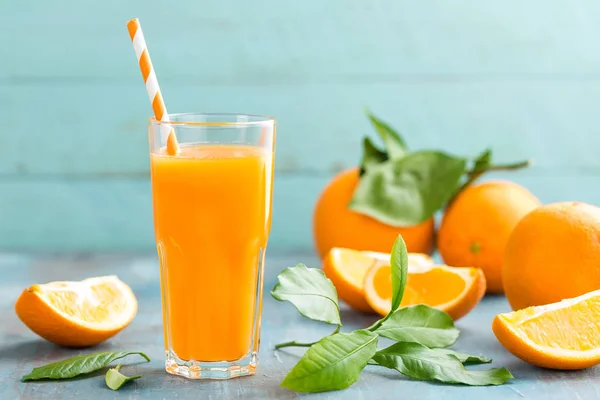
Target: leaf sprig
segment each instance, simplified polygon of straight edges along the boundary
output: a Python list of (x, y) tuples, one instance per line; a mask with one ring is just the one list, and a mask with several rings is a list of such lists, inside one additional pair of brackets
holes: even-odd
[[(490, 363), (491, 359), (481, 356), (460, 353), (445, 348), (455, 343), (459, 335), (450, 316), (440, 310), (424, 305), (399, 308), (406, 284), (408, 269), (407, 249), (400, 235), (394, 244), (391, 255), (392, 307), (388, 314), (368, 328), (340, 334), (341, 326), (336, 288), (320, 269), (309, 268), (301, 264), (286, 269), (278, 277), (279, 281), (271, 293), (275, 299), (292, 303), (302, 315), (310, 319), (336, 325), (335, 332), (314, 343), (302, 343), (291, 341), (277, 345), (276, 349), (293, 346), (310, 347), (283, 380), (280, 385), (296, 392), (318, 392), (348, 388), (359, 379), (361, 371), (368, 365), (376, 365), (395, 370), (408, 377), (419, 380), (476, 386), (503, 384), (514, 377), (505, 367), (474, 371), (466, 369), (466, 365)], [(377, 350), (379, 336), (397, 342), (386, 348)]]
[(426, 150), (411, 152), (399, 133), (382, 120), (367, 112), (367, 116), (384, 145), (384, 150), (377, 147), (368, 136), (363, 139), (363, 152), (360, 171), (360, 180), (355, 190), (349, 207), (355, 211), (369, 216), (389, 225), (396, 226), (406, 226), (418, 224), (430, 218), (438, 210), (450, 203), (454, 197), (487, 171), (513, 170), (527, 167), (531, 162), (527, 160), (515, 163), (496, 165), (492, 163), (492, 151), (488, 148), (471, 161), (466, 158), (454, 156), (441, 151)]
[(118, 351), (116, 352), (108, 351), (77, 356), (35, 368), (28, 374), (21, 378), (22, 381), (43, 380), (56, 380), (67, 379), (100, 370), (115, 361), (131, 355), (138, 355), (142, 357), (147, 361), (151, 360), (145, 353), (136, 351)]

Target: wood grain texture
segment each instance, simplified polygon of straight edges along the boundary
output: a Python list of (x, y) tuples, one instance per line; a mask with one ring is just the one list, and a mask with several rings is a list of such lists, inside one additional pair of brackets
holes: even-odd
[[(298, 359), (302, 349), (273, 351), (275, 343), (293, 339), (312, 340), (328, 334), (331, 327), (309, 321), (301, 317), (291, 305), (274, 301), (270, 296), (265, 297), (259, 369), (256, 376), (228, 381), (194, 382), (165, 374), (163, 364), (163, 350), (157, 261), (151, 256), (106, 255), (47, 257), (1, 254), (0, 271), (6, 279), (0, 280), (0, 353), (0, 399), (76, 399), (87, 398), (102, 399), (125, 398), (161, 399), (166, 398), (191, 399), (296, 399), (297, 395), (277, 385)], [(455, 348), (460, 351), (491, 356), (494, 360), (493, 366), (507, 366), (518, 379), (504, 386), (483, 388), (433, 384), (408, 380), (391, 371), (369, 367), (363, 373), (359, 382), (347, 390), (301, 397), (313, 399), (379, 399), (418, 398), (423, 400), (484, 398), (489, 400), (520, 399), (597, 399), (600, 395), (599, 368), (575, 372), (564, 372), (539, 369), (522, 362), (504, 350), (492, 335), (491, 322), (495, 314), (510, 310), (503, 296), (486, 297), (480, 306), (457, 324), (462, 332)], [(70, 350), (57, 347), (38, 338), (17, 320), (12, 307), (21, 290), (34, 283), (60, 279), (81, 279), (91, 276), (115, 273), (131, 286), (139, 301), (139, 313), (130, 326), (114, 338), (90, 350)], [(124, 367), (123, 372), (145, 376), (115, 392), (105, 387), (102, 375), (87, 379), (58, 382), (21, 383), (18, 379), (34, 367), (85, 352), (124, 349), (143, 350), (149, 354), (153, 361)], [(274, 286), (276, 274), (284, 268), (302, 261), (311, 266), (319, 266), (312, 256), (300, 254), (268, 255), (265, 289)], [(369, 326), (375, 317), (356, 313), (342, 305), (342, 319), (346, 330)]]
[(4, 2), (0, 5), (1, 38), (0, 54), (7, 54), (0, 77), (12, 81), (61, 79), (75, 81), (90, 78), (116, 80), (139, 79), (125, 28), (125, 21), (139, 16), (160, 78), (203, 81), (217, 84), (295, 81), (364, 78), (450, 76), (502, 78), (554, 75), (599, 74), (600, 56), (595, 50), (600, 29), (595, 22), (600, 18), (600, 5), (594, 1), (559, 2), (510, 0), (473, 5), (470, 0), (425, 0), (420, 2), (376, 0), (291, 1), (263, 0), (253, 2), (208, 0), (198, 3), (190, 0), (179, 2), (176, 7), (165, 1), (154, 2), (109, 0), (93, 4), (72, 0), (63, 0), (57, 5), (31, 0)]
[[(77, 249), (81, 251), (117, 250), (121, 251), (132, 250), (138, 251), (153, 250), (155, 246), (153, 233), (150, 184), (147, 179), (45, 180), (22, 179), (18, 181), (0, 180), (0, 221), (6, 221), (0, 224), (0, 250), (10, 251), (34, 249), (47, 252), (66, 251)], [(312, 215), (315, 202), (320, 192), (329, 180), (328, 176), (282, 175), (276, 177), (274, 188), (273, 211), (273, 221), (269, 244), (269, 249), (312, 251)], [(598, 178), (595, 174), (577, 173), (550, 173), (533, 169), (528, 172), (489, 174), (488, 179), (508, 178), (526, 186), (544, 202), (578, 200), (600, 205), (600, 193), (597, 189)]]
[(400, 130), (413, 149), (440, 148), (469, 157), (491, 146), (501, 162), (533, 157), (537, 166), (521, 180), (545, 200), (565, 198), (599, 202), (593, 180), (600, 178), (600, 136), (597, 131), (600, 124), (600, 52), (596, 51), (600, 36), (600, 3), (593, 1), (559, 2), (510, 0), (478, 4), (465, 0), (424, 0), (419, 2), (375, 0), (289, 1), (178, 1), (176, 7), (165, 1), (109, 0), (96, 3), (62, 0), (58, 3), (24, 0), (0, 3), (0, 248), (50, 250), (151, 249), (146, 120), (151, 112), (124, 23), (134, 16), (141, 20), (169, 111), (223, 111), (268, 114), (278, 117), (278, 137), (274, 228), (271, 247), (309, 249), (312, 202), (331, 175), (359, 162), (361, 136), (372, 132), (362, 111), (365, 106)]
[[(361, 154), (361, 140), (364, 135), (375, 136), (362, 109), (367, 107), (402, 132), (411, 148), (441, 148), (459, 155), (473, 156), (487, 147), (493, 148), (499, 161), (533, 158), (539, 167), (556, 170), (592, 169), (600, 174), (600, 135), (596, 135), (600, 117), (595, 105), (600, 103), (600, 82), (524, 82), (504, 83), (486, 82), (464, 83), (392, 83), (273, 86), (223, 86), (172, 84), (163, 85), (164, 96), (170, 98), (168, 109), (184, 112), (196, 110), (214, 111), (226, 110), (273, 115), (278, 119), (276, 166), (279, 173), (328, 174), (357, 164)], [(60, 176), (66, 178), (140, 176), (149, 172), (147, 136), (147, 118), (151, 111), (142, 84), (94, 84), (89, 85), (0, 87), (0, 97), (9, 98), (6, 107), (0, 107), (3, 134), (0, 140), (0, 175), (21, 176)]]

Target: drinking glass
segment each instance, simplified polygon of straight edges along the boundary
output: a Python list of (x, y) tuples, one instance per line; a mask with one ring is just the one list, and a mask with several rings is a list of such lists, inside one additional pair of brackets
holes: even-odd
[[(150, 161), (155, 236), (160, 269), (162, 309), (167, 372), (193, 379), (225, 379), (254, 374), (257, 365), (260, 334), (265, 252), (270, 231), (275, 141), (275, 120), (270, 117), (254, 115), (189, 113), (170, 115), (170, 122), (161, 122), (151, 117), (149, 125)], [(173, 128), (181, 150), (177, 155), (169, 155), (166, 150), (166, 135)]]

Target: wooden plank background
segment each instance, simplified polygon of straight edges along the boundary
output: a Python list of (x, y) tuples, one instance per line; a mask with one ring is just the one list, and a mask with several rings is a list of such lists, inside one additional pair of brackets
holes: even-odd
[(533, 157), (535, 167), (509, 176), (526, 185), (545, 202), (576, 199), (600, 204), (598, 185), (600, 174), (600, 50), (600, 3), (593, 1), (504, 0), (491, 2), (430, 0), (412, 1), (359, 0), (301, 1), (256, 0), (100, 1), (59, 0), (55, 1), (0, 1), (0, 250), (81, 251), (106, 250), (147, 250), (153, 248), (146, 123), (150, 109), (124, 24), (131, 17), (140, 17), (170, 112), (221, 111), (272, 114), (279, 119), (271, 248), (303, 250), (311, 249), (311, 209), (320, 190), (335, 172), (358, 163), (361, 137), (371, 131), (362, 111), (365, 106), (403, 132), (412, 148), (440, 148), (470, 156), (491, 145), (500, 162)]

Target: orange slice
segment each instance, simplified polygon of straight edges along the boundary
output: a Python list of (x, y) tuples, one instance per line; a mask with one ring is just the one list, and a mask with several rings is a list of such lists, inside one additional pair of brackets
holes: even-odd
[(600, 289), (577, 297), (546, 305), (527, 308), (509, 313), (496, 315), (492, 325), (493, 331), (500, 342), (505, 348), (520, 359), (537, 366), (555, 369), (581, 369), (600, 364)]
[(129, 324), (137, 313), (137, 301), (130, 287), (121, 281), (115, 276), (107, 276), (87, 279), (79, 282), (72, 282), (68, 281), (34, 285), (24, 290), (16, 302), (15, 309), (18, 316), (32, 331), (47, 340), (59, 345), (71, 347), (83, 347), (97, 344), (115, 335)]
[[(402, 301), (400, 307), (421, 304), (425, 304), (445, 311), (455, 320), (464, 316), (476, 306), (485, 294), (486, 282), (483, 272), (479, 268), (461, 267), (451, 267), (440, 265), (429, 265), (421, 266), (409, 264), (408, 277)], [(392, 294), (391, 279), (391, 269), (388, 264), (380, 263), (372, 266), (365, 276), (364, 285), (365, 301), (380, 315), (385, 316), (390, 311)]]
[[(323, 270), (326, 275), (333, 283), (337, 290), (339, 298), (355, 309), (365, 312), (373, 312), (373, 308), (366, 302), (363, 286), (365, 276), (370, 267), (376, 264), (389, 264), (390, 258), (390, 254), (377, 252), (359, 251), (343, 248), (332, 248), (325, 257), (323, 263)], [(409, 253), (409, 264), (416, 266), (432, 265), (433, 261), (428, 255), (419, 253)]]

